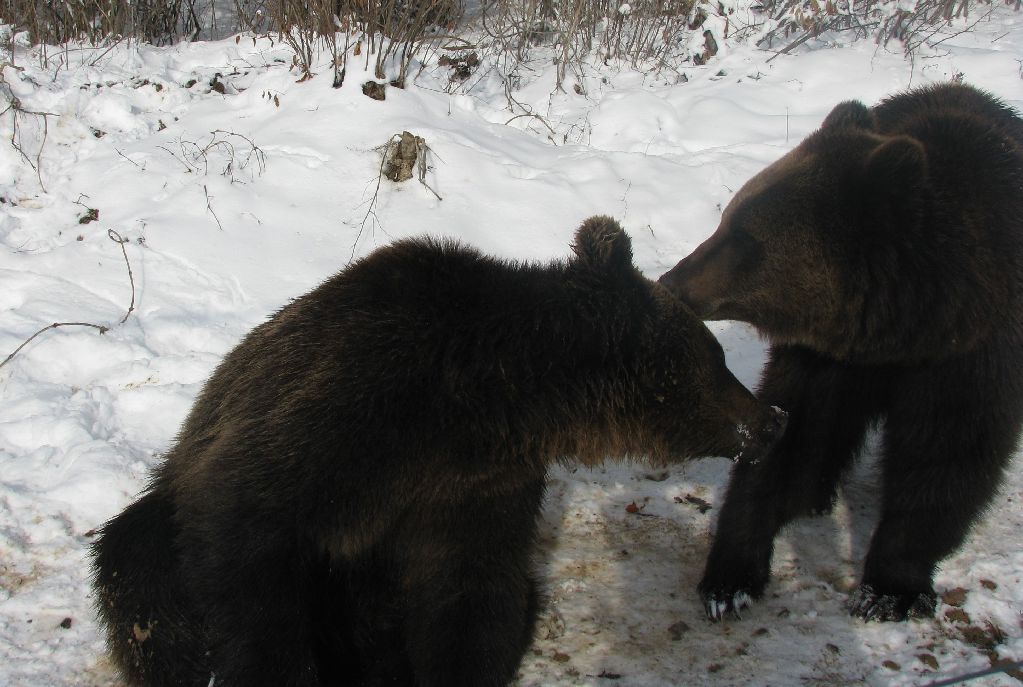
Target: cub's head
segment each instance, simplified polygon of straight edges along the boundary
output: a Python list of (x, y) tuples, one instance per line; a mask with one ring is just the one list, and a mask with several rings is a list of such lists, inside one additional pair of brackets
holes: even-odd
[(634, 419), (647, 448), (664, 457), (679, 458), (714, 455), (755, 459), (779, 438), (785, 426), (785, 414), (757, 400), (728, 370), (721, 345), (692, 310), (662, 287), (643, 277), (633, 264), (630, 238), (617, 222), (607, 217), (589, 218), (576, 233), (574, 245), (577, 290), (593, 303), (593, 312), (599, 312), (602, 333), (587, 339), (601, 350), (600, 360), (616, 359), (623, 370), (612, 400), (623, 417)]
[(646, 428), (666, 445), (668, 454), (673, 457), (722, 456), (754, 462), (767, 452), (781, 437), (786, 425), (786, 413), (759, 400), (734, 376), (727, 366), (721, 345), (707, 327), (686, 305), (656, 284), (653, 293), (657, 307), (653, 328), (644, 344), (640, 362), (641, 390), (639, 396)]
[(830, 112), (820, 129), (802, 142), (799, 146), (746, 183), (724, 211), (718, 230), (692, 253), (660, 278), (660, 282), (690, 305), (701, 319), (737, 319), (753, 324), (773, 342), (810, 345), (839, 356), (857, 333), (849, 329), (862, 319), (863, 299), (871, 286), (872, 272), (892, 268), (901, 244), (918, 233), (928, 179), (927, 161), (924, 147), (911, 137), (879, 135), (873, 113), (860, 102), (845, 102)]

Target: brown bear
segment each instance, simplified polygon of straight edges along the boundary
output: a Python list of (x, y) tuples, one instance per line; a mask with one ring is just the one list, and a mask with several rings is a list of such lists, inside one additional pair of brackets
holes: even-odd
[(574, 457), (590, 465), (608, 457), (635, 455), (662, 461), (708, 454), (754, 459), (772, 445), (784, 425), (784, 413), (756, 400), (727, 370), (720, 345), (693, 312), (633, 267), (630, 238), (612, 219), (598, 216), (585, 222), (575, 236), (573, 259), (544, 265), (503, 262), (452, 242), (423, 239), (402, 241), (374, 252), (288, 305), (248, 335), (212, 374), (145, 495), (104, 526), (94, 552), (98, 610), (114, 659), (130, 685), (269, 686), (412, 684), (423, 686), (499, 686), (512, 679), (531, 636), (539, 599), (530, 561), (547, 470), (553, 462)]
[(874, 621), (933, 615), (937, 603), (932, 581), (937, 564), (957, 549), (994, 494), (1017, 443), (1023, 409), (1023, 122), (1015, 112), (989, 95), (966, 85), (945, 84), (904, 92), (869, 108), (854, 100), (837, 105), (816, 132), (744, 185), (726, 209), (717, 232), (659, 280), (706, 319), (733, 319), (752, 323), (772, 344), (757, 395), (790, 412), (787, 434), (764, 461), (735, 466), (700, 589), (710, 617), (737, 611), (766, 590), (774, 536), (793, 516), (830, 510), (840, 474), (860, 452), (868, 427), (883, 421), (881, 515), (865, 561), (860, 587), (851, 599), (851, 614)]

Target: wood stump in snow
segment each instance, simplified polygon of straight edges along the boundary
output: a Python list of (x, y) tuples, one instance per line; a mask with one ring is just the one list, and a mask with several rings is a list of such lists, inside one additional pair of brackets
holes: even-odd
[(382, 170), (385, 177), (396, 182), (405, 181), (413, 177), (419, 151), (425, 148), (425, 140), (407, 131), (403, 131), (400, 135), (393, 136), (384, 153), (384, 160)]

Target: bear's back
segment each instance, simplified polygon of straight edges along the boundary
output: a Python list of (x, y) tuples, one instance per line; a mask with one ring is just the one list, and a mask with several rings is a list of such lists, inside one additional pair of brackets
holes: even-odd
[[(584, 378), (595, 384), (593, 376), (579, 372), (606, 368), (601, 358), (588, 352), (612, 349), (606, 332), (627, 308), (628, 316), (642, 318), (642, 308), (624, 307), (625, 300), (636, 301), (636, 289), (650, 302), (649, 286), (581, 297), (569, 262), (535, 264), (500, 260), (450, 240), (419, 238), (400, 241), (373, 252), (289, 304), (251, 332), (223, 361), (205, 386), (179, 438), (185, 444), (202, 444), (228, 427), (236, 434), (260, 433), (270, 445), (278, 443), (272, 427), (302, 424), (318, 428), (312, 434), (380, 436), (393, 426), (405, 427), (408, 434), (438, 436), (476, 416), (499, 418), (510, 427), (533, 423), (534, 416), (550, 415), (567, 389)], [(484, 433), (499, 438), (514, 430), (489, 428)], [(465, 439), (478, 442), (486, 437), (472, 436)]]
[(996, 130), (1013, 142), (1017, 155), (1023, 154), (1023, 121), (1015, 110), (988, 93), (967, 85), (947, 82), (917, 89), (889, 97), (873, 108), (881, 134), (910, 133), (924, 122), (947, 119), (972, 120), (978, 125)]
[[(984, 281), (1006, 306), (1002, 315), (1012, 312), (1016, 318), (1023, 305), (1019, 292), (1023, 285), (1023, 172), (1023, 121), (1014, 110), (989, 94), (969, 86), (955, 83), (936, 85), (893, 96), (873, 108), (880, 134), (885, 136), (908, 135), (920, 142), (926, 151), (927, 183), (933, 194), (929, 214), (925, 219), (925, 228), (931, 230), (936, 245), (927, 249), (953, 251), (960, 265), (949, 269), (965, 270)], [(995, 283), (1002, 279), (1007, 282), (996, 288)]]

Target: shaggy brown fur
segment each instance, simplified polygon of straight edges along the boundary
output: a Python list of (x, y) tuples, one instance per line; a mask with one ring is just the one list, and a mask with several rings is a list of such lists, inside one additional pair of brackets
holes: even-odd
[(754, 324), (773, 344), (758, 396), (791, 412), (788, 434), (766, 461), (736, 467), (700, 590), (713, 617), (762, 594), (768, 580), (773, 537), (792, 516), (830, 508), (839, 475), (859, 451), (868, 426), (884, 419), (882, 516), (866, 559), (861, 588), (852, 600), (852, 613), (869, 619), (890, 620), (934, 614), (932, 578), (937, 563), (957, 549), (994, 493), (1016, 445), (1023, 410), (1023, 120), (993, 97), (967, 86), (950, 84), (906, 92), (869, 109), (857, 101), (838, 105), (815, 134), (747, 183), (728, 206), (716, 233), (659, 280), (707, 319), (740, 319)]
[(574, 259), (545, 266), (504, 263), (448, 241), (406, 240), (377, 251), (286, 307), (248, 335), (210, 378), (146, 495), (106, 525), (95, 548), (99, 609), (115, 659), (132, 685), (206, 685), (213, 674), (217, 687), (341, 684), (500, 685), (511, 679), (531, 638), (538, 603), (529, 563), (547, 468), (558, 459), (575, 457), (589, 463), (627, 454), (673, 460), (703, 454), (756, 456), (775, 441), (784, 416), (755, 399), (726, 369), (720, 345), (689, 309), (640, 274), (632, 264), (630, 239), (613, 220), (593, 217), (576, 234)]

